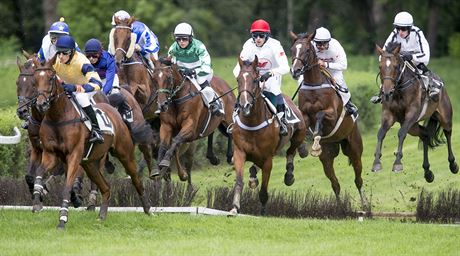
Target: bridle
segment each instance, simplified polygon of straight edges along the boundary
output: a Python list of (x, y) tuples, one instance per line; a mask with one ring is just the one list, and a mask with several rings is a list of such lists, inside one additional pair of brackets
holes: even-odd
[[(117, 51), (121, 51), (123, 54), (123, 58), (122, 62), (126, 61), (127, 57), (127, 50), (126, 50), (123, 48), (119, 47), (115, 49), (114, 56)], [(129, 26), (121, 25), (117, 25), (113, 28), (118, 29), (129, 29), (129, 31), (131, 31), (131, 27)]]
[[(243, 107), (240, 103), (240, 98), (243, 93), (247, 93), (251, 97), (251, 101), (249, 101), (249, 105), (251, 109), (258, 97), (260, 97), (262, 93), (262, 89), (259, 90), (259, 93), (256, 94), (254, 90), (247, 89), (247, 83), (244, 83), (244, 87), (242, 90), (238, 90), (238, 94), (236, 106), (239, 110), (240, 109)], [(253, 85), (255, 89), (259, 86), (259, 82), (260, 80), (257, 75), (257, 77), (252, 80), (252, 85)], [(241, 71), (239, 76), (238, 77), (238, 82), (240, 82), (241, 77), (244, 77), (244, 75), (250, 73)]]
[(38, 99), (38, 97), (43, 96), (45, 99), (44, 105), (49, 104), (54, 100), (59, 97), (66, 92), (59, 93), (61, 94), (56, 94), (57, 90), (57, 84), (56, 82), (57, 78), (56, 71), (53, 69), (49, 67), (37, 67), (34, 72), (42, 72), (51, 71), (52, 73), (51, 77), (49, 79), (49, 85), (51, 85), (48, 90), (41, 90), (37, 89), (37, 95), (36, 99)]
[[(397, 72), (395, 76), (390, 76), (386, 75), (382, 77), (381, 75), (381, 77), (382, 83), (382, 85), (384, 80), (390, 80), (394, 85), (392, 89), (391, 89), (389, 93), (391, 94), (392, 93), (396, 90), (402, 90), (406, 89), (412, 85), (412, 81), (417, 78), (416, 76), (412, 76), (412, 78), (407, 80), (404, 82), (402, 82), (403, 76), (406, 69), (408, 66), (410, 70), (411, 68), (408, 63), (407, 63), (403, 60), (402, 60), (400, 56), (396, 56), (392, 53), (391, 53), (386, 52), (381, 55), (381, 58), (385, 58), (386, 60), (384, 61), (391, 61), (391, 58), (396, 57), (398, 62), (396, 69)], [(389, 69), (390, 67), (385, 65), (384, 69)], [(389, 70), (388, 72), (384, 72), (386, 73), (390, 73)], [(381, 70), (379, 74), (382, 75), (381, 74)], [(400, 63), (402, 62), (403, 64)]]
[[(314, 56), (313, 51), (311, 47), (307, 47), (306, 44), (310, 44), (310, 42), (308, 41), (300, 42), (296, 44), (297, 40), (293, 45), (300, 45), (297, 50), (299, 51), (304, 48), (306, 48), (306, 50), (301, 52), (300, 53), (298, 57), (294, 56), (292, 58), (292, 65), (294, 68), (294, 62), (297, 60), (301, 62), (302, 66), (302, 67), (299, 72), (301, 76), (302, 75), (307, 71), (311, 70), (314, 67), (318, 65), (318, 63), (314, 61)], [(306, 56), (303, 58), (301, 57)]]
[(174, 99), (179, 91), (182, 90), (185, 85), (186, 77), (187, 76), (183, 76), (179, 85), (175, 87), (174, 71), (172, 66), (162, 66), (158, 67), (154, 67), (154, 72), (157, 72), (166, 69), (169, 71), (166, 78), (165, 79), (168, 84), (167, 84), (166, 88), (159, 88), (157, 91), (157, 95), (161, 94), (165, 94), (167, 95), (166, 100), (167, 104), (174, 102), (180, 104), (184, 102), (184, 98), (186, 97), (190, 98), (198, 94), (199, 93), (193, 94), (193, 92), (183, 97), (178, 99)]

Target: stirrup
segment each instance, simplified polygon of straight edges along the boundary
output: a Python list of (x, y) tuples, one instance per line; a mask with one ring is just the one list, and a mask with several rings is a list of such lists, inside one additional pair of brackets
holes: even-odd
[(98, 132), (94, 130), (91, 133), (91, 137), (89, 138), (89, 142), (92, 143), (98, 142), (96, 143), (101, 144), (105, 143), (104, 142), (104, 139), (102, 135)]
[(285, 118), (280, 118), (282, 119), (279, 119), (280, 126), (279, 127), (279, 134), (282, 136), (286, 136), (288, 134), (288, 130)]
[(381, 97), (377, 95), (375, 95), (371, 97), (370, 102), (374, 104), (382, 103), (381, 102)]

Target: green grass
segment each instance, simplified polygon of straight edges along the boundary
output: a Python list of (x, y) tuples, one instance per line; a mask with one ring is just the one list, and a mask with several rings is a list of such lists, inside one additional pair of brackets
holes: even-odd
[(96, 213), (80, 212), (71, 211), (65, 233), (54, 229), (57, 222), (57, 216), (55, 211), (46, 211), (36, 214), (25, 211), (0, 210), (0, 246), (3, 255), (23, 255), (24, 253), (36, 255), (208, 255), (418, 255), (457, 255), (458, 249), (459, 227), (433, 224), (402, 223), (398, 221), (374, 220), (365, 220), (361, 222), (354, 220), (339, 221), (330, 220), (264, 218), (242, 217), (233, 218), (192, 215), (163, 215), (147, 216), (141, 213), (109, 213), (107, 221), (101, 222), (96, 220)]

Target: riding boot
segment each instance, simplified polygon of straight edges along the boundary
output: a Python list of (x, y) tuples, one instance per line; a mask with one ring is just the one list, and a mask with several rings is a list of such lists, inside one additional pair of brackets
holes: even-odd
[(280, 127), (279, 128), (279, 134), (282, 136), (286, 136), (288, 133), (287, 125), (287, 121), (285, 117), (285, 105), (283, 104), (278, 104), (276, 108), (277, 110), (277, 115), (278, 113), (282, 113), (282, 114), (281, 118), (277, 119), (279, 120)]
[(96, 142), (100, 144), (104, 143), (104, 139), (101, 131), (98, 124), (97, 120), (96, 115), (91, 105), (86, 107), (83, 107), (83, 109), (89, 118), (91, 122), (92, 128), (91, 132), (91, 136), (89, 140), (90, 143), (92, 143)]
[(358, 109), (353, 103), (352, 104), (351, 98), (346, 104), (345, 106), (346, 110), (349, 114), (354, 115), (357, 113)]
[[(220, 111), (220, 105), (218, 101), (218, 99), (215, 99), (209, 102), (209, 109), (213, 115), (220, 116), (224, 114)], [(209, 83), (207, 80), (201, 84), (200, 85), (200, 86), (202, 90), (211, 85)]]

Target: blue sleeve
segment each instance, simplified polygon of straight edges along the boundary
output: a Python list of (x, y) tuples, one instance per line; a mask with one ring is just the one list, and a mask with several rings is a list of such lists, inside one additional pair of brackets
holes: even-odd
[(93, 66), (93, 65), (85, 63), (85, 64), (82, 65), (82, 69), (81, 70), (83, 74), (84, 75), (85, 75), (89, 72), (95, 72), (95, 70)]
[(113, 58), (109, 56), (107, 56), (107, 64), (106, 77), (106, 81), (103, 90), (104, 94), (108, 94), (111, 90), (113, 86), (114, 76), (115, 78), (116, 72), (116, 66), (115, 62)]
[(41, 62), (45, 62), (45, 58), (43, 50), (43, 48), (40, 48), (39, 52), (38, 53), (38, 57), (40, 61)]

